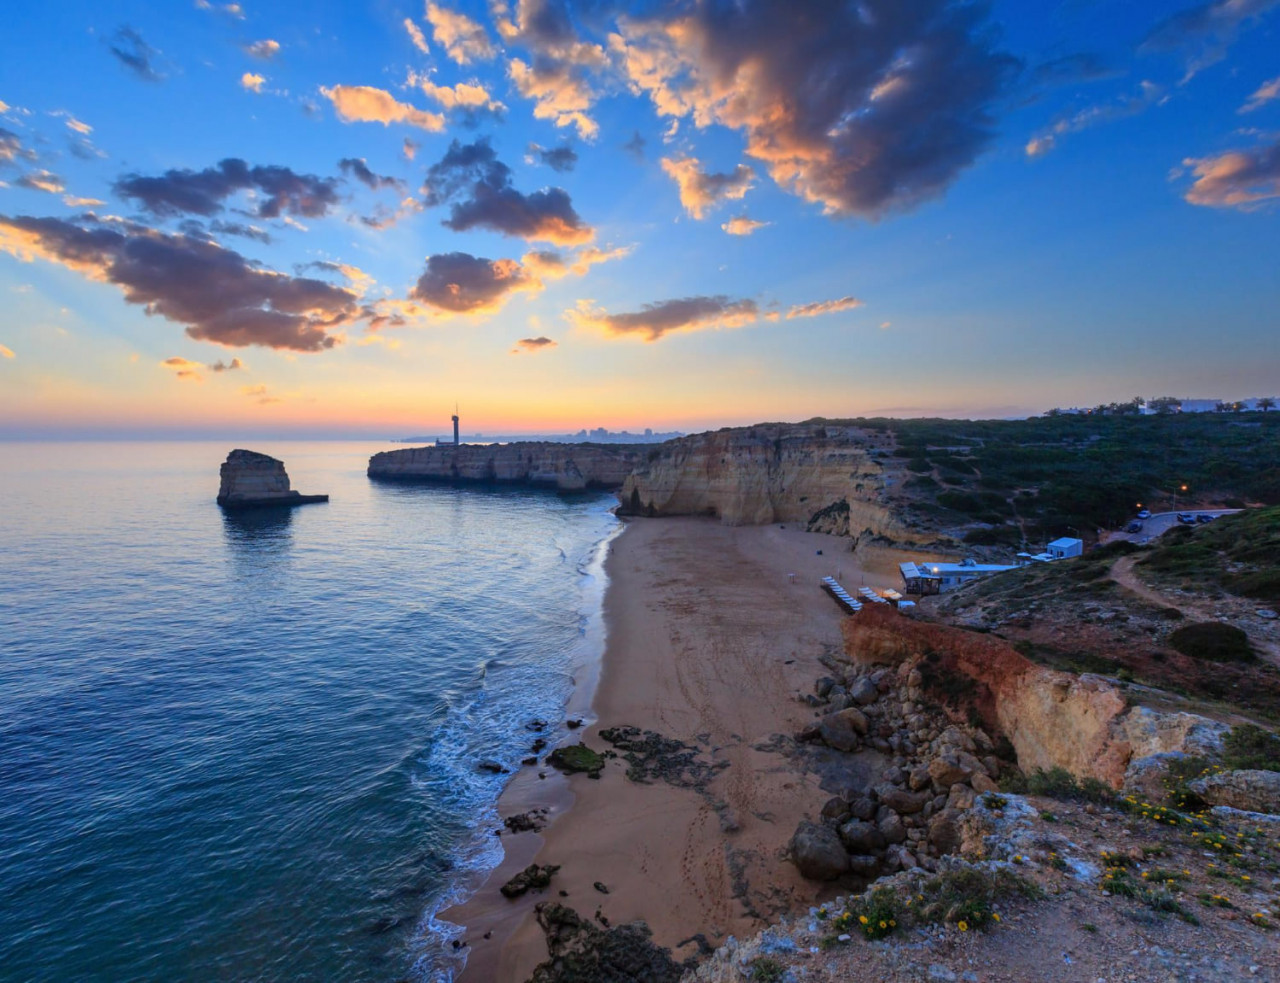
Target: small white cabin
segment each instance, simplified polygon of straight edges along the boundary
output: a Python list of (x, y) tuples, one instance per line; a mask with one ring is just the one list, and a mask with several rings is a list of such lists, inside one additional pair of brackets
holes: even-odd
[(1047, 544), (1046, 552), (1055, 559), (1059, 559), (1082, 556), (1083, 552), (1083, 540), (1076, 538), (1061, 538)]

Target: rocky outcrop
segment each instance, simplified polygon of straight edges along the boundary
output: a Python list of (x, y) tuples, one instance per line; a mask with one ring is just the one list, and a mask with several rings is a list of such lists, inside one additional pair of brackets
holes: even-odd
[(1117, 788), (1131, 782), (1152, 783), (1147, 766), (1176, 754), (1210, 754), (1219, 746), (1227, 726), (1197, 715), (1132, 706), (1119, 686), (1104, 677), (1088, 674), (1076, 675), (1036, 665), (999, 638), (903, 618), (894, 611), (870, 607), (845, 623), (846, 652), (858, 663), (894, 665), (917, 683), (908, 695), (944, 705), (961, 720), (972, 710), (1011, 742), (1022, 770), (1062, 768), (1077, 776), (1097, 778)]
[(901, 539), (910, 537), (882, 500), (886, 485), (881, 466), (872, 454), (881, 438), (857, 428), (778, 424), (721, 430), (667, 441), (629, 476), (619, 493), (620, 513), (645, 516), (712, 515), (733, 526), (776, 522), (805, 522), (815, 531), (855, 536), (867, 533)]
[(417, 447), (380, 452), (370, 458), (367, 474), (371, 479), (455, 483), (524, 485), (566, 491), (593, 489), (617, 489), (650, 449), (646, 447), (540, 442), (523, 442), (507, 444)]
[(1280, 814), (1280, 772), (1256, 770), (1238, 770), (1213, 774), (1189, 783), (1189, 788), (1212, 806), (1223, 806), (1242, 811), (1269, 814)]
[(216, 500), (218, 505), (228, 509), (302, 505), (329, 501), (328, 494), (304, 495), (292, 490), (283, 462), (264, 454), (242, 449), (234, 449), (220, 468), (220, 489)]

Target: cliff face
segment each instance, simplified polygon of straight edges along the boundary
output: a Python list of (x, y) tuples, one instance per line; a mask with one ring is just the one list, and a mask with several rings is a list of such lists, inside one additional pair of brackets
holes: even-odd
[(620, 492), (620, 514), (656, 516), (687, 515), (714, 515), (733, 525), (802, 521), (817, 531), (856, 536), (864, 532), (896, 538), (910, 538), (882, 501), (885, 484), (880, 464), (869, 455), (878, 442), (877, 436), (851, 427), (803, 425), (762, 425), (694, 435), (664, 443), (652, 460), (646, 459), (627, 479)]
[(648, 452), (649, 448), (539, 442), (524, 442), (496, 445), (431, 446), (379, 452), (369, 460), (368, 477), (390, 480), (427, 481), (502, 484), (520, 484), (571, 491), (594, 488), (615, 489), (621, 486), (632, 469)]
[(244, 508), (279, 505), (297, 505), (328, 501), (328, 495), (304, 495), (292, 490), (283, 462), (264, 454), (237, 448), (230, 453), (220, 469), (220, 486), (216, 504), (229, 508)]

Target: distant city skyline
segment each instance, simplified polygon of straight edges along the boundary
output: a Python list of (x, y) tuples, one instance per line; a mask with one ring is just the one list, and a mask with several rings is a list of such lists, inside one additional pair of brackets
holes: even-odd
[(479, 432), (574, 432), (589, 418), (611, 429), (699, 430), (771, 420), (866, 416), (1026, 417), (1056, 405), (1092, 405), (1141, 391), (1264, 395), (1280, 390), (1280, 270), (1280, 1), (968, 3), (957, 0), (813, 0), (804, 19), (782, 0), (654, 5), (546, 0), (440, 0), (310, 6), (192, 1), (161, 8), (70, 1), (26, 7), (0, 41), (0, 299), (0, 436), (281, 434), (367, 436), (421, 433), (426, 408), (460, 401)]

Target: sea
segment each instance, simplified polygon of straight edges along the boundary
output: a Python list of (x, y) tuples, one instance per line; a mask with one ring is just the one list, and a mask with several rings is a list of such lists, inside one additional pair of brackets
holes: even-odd
[(539, 719), (555, 734), (577, 675), (599, 658), (604, 553), (619, 528), (610, 494), (375, 483), (364, 474), (368, 458), (386, 442), (253, 442), (241, 445), (283, 459), (296, 490), (331, 494), (330, 503), (228, 514), (215, 505), (219, 467), (233, 443), (193, 442), (0, 443), (0, 981), (448, 981), (458, 969), (450, 943), (460, 930), (438, 917), (476, 870), (493, 868), (501, 858), (495, 804), (507, 778), (476, 767), (486, 758), (516, 769)]

